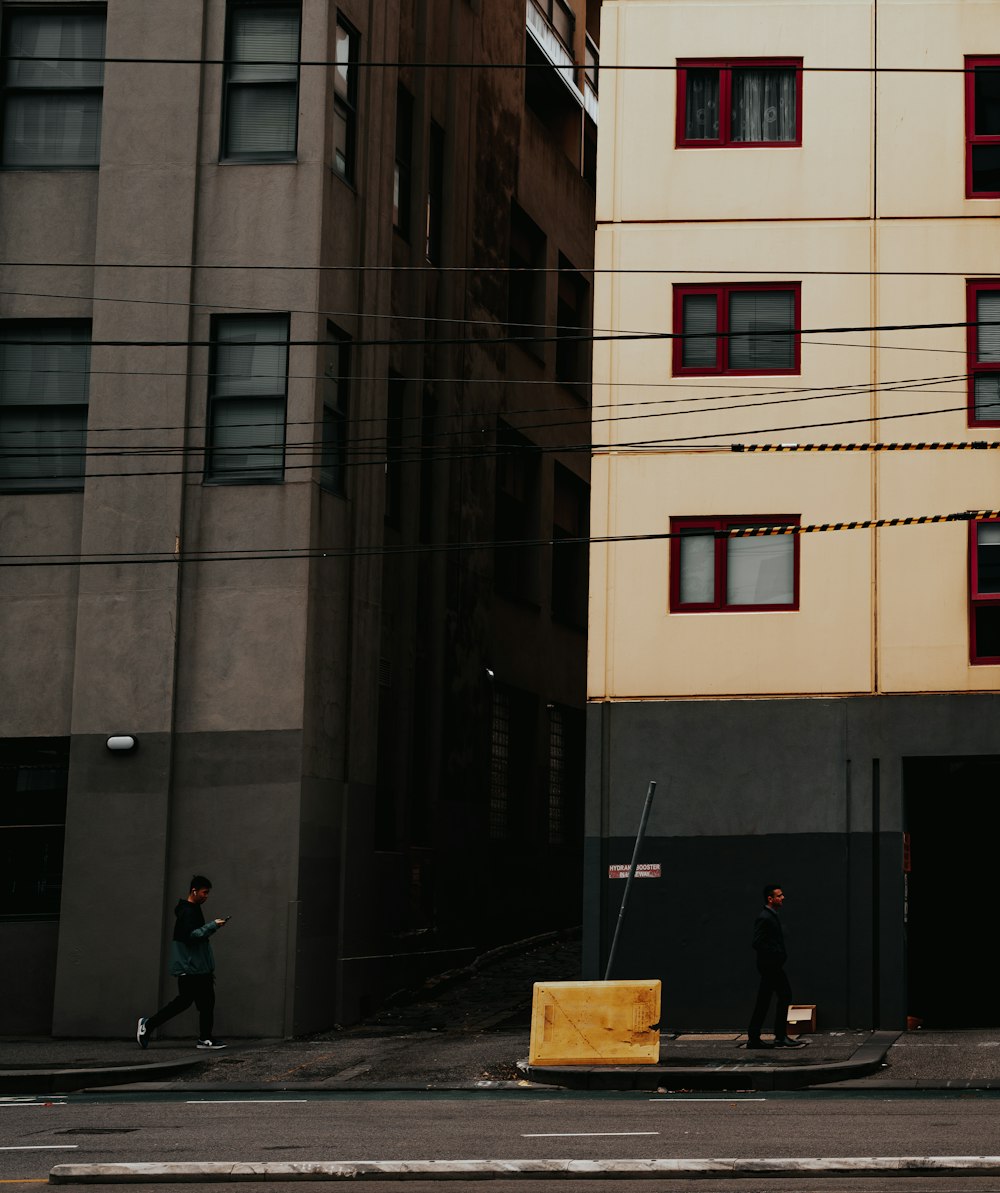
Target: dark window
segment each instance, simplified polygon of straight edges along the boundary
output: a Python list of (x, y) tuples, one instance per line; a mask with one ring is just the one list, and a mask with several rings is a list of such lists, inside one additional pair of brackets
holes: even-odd
[(0, 742), (0, 919), (54, 919), (58, 917), (61, 891), (69, 748), (69, 738), (48, 739), (8, 739)]
[(674, 288), (674, 333), (673, 362), (675, 374), (759, 374), (798, 373), (800, 369), (800, 283), (710, 285), (678, 286)]
[(967, 330), (970, 424), (1000, 425), (1000, 281), (983, 282), (977, 281), (968, 283), (968, 326)]
[(524, 809), (530, 803), (532, 787), (532, 772), (535, 760), (535, 741), (537, 709), (537, 698), (528, 693), (498, 683), (494, 685), (491, 727), (488, 821), (489, 839), (499, 842), (515, 839), (522, 830)]
[[(508, 328), (511, 336), (531, 342), (542, 335), (545, 312), (545, 279), (546, 239), (544, 234), (516, 203), (511, 203), (508, 287)], [(530, 346), (533, 352), (540, 351), (540, 346)]]
[(395, 230), (406, 240), (410, 238), (412, 199), (413, 98), (406, 89), (399, 85), (397, 89), (394, 172), (393, 187), (393, 222)]
[(19, 320), (0, 323), (0, 489), (7, 491), (58, 490), (82, 490), (84, 482), (90, 360), (90, 325), (88, 321), (46, 320)]
[(538, 544), (540, 453), (536, 446), (506, 424), (499, 423), (497, 442), (495, 514), (495, 587), (499, 593), (513, 599), (533, 603), (538, 602)]
[(3, 114), (2, 163), (7, 166), (29, 168), (77, 168), (99, 166), (104, 68), (103, 61), (86, 61), (104, 57), (106, 16), (104, 9), (8, 8), (3, 20)]
[(549, 716), (549, 732), (547, 830), (548, 844), (555, 846), (569, 845), (577, 840), (584, 795), (584, 717), (581, 710), (557, 704), (550, 704), (548, 708)]
[(586, 397), (590, 375), (591, 344), (588, 332), (589, 322), (589, 287), (583, 277), (574, 270), (570, 262), (560, 254), (558, 281), (556, 364), (556, 379), (582, 397)]
[(586, 630), (588, 607), (588, 589), (589, 485), (558, 462), (554, 467), (551, 596), (553, 618), (576, 628)]
[(297, 136), (300, 21), (300, 4), (255, 3), (250, 0), (231, 0), (228, 17), (222, 157), (231, 160), (268, 161), (288, 161), (295, 159)]
[(402, 523), (403, 501), (403, 433), (405, 380), (391, 370), (388, 379), (385, 448), (385, 522), (394, 528), (400, 528)]
[(597, 155), (597, 126), (588, 114), (584, 118), (583, 143), (583, 167), (582, 171), (584, 179), (591, 187), (596, 189)]
[(973, 664), (1000, 664), (1000, 521), (983, 521), (970, 524), (970, 654)]
[(334, 75), (334, 147), (333, 160), (335, 172), (349, 182), (353, 182), (355, 174), (357, 113), (357, 71), (359, 36), (355, 29), (339, 15), (336, 26), (336, 65)]
[(799, 517), (790, 515), (762, 516), (736, 516), (671, 519), (670, 566), (670, 607), (672, 612), (703, 612), (725, 610), (798, 609), (799, 535), (793, 532), (752, 535), (730, 535), (725, 532), (740, 528), (799, 525)]
[(289, 320), (288, 315), (240, 316), (215, 317), (210, 383), (209, 418), (209, 441), (206, 466), (207, 481), (240, 483), (283, 480)]
[(802, 60), (691, 60), (677, 62), (677, 144), (681, 147), (707, 147), (757, 145), (801, 145)]
[(346, 491), (346, 472), (351, 370), (351, 341), (348, 335), (332, 323), (328, 322), (322, 422), (322, 453), (320, 483), (325, 488), (343, 495)]
[(966, 196), (971, 197), (1000, 197), (1000, 57), (982, 58), (967, 57), (965, 61), (966, 99)]
[(426, 257), (430, 263), (438, 265), (442, 262), (443, 232), (444, 166), (445, 134), (441, 126), (432, 121), (430, 126), (428, 156), (428, 181), (426, 219)]

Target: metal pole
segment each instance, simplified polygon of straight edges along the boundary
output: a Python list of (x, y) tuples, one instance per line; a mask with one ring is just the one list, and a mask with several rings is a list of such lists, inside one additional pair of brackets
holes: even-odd
[(609, 980), (616, 953), (623, 921), (629, 896), (636, 871), (640, 849), (643, 841), (656, 785), (656, 780), (650, 780), (629, 871), (608, 958), (604, 977), (605, 981)]

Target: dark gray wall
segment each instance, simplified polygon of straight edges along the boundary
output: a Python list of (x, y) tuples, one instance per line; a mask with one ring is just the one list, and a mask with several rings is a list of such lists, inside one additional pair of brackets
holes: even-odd
[(764, 881), (780, 883), (788, 894), (783, 914), (789, 938), (789, 969), (795, 1000), (817, 1004), (821, 1027), (902, 1027), (906, 1016), (903, 862), (903, 758), (1000, 755), (1000, 697), (989, 695), (612, 703), (590, 705), (588, 727), (588, 820), (586, 849), (584, 977), (601, 978), (625, 883), (607, 878), (608, 864), (629, 862), (648, 781), (659, 783), (641, 860), (661, 862), (663, 877), (635, 883), (613, 977), (661, 977), (664, 983), (664, 1022), (672, 1027), (744, 1027), (756, 983), (749, 935)]
[(0, 924), (0, 948), (6, 979), (3, 986), (2, 1032), (8, 1035), (50, 1035), (52, 1019), (52, 994), (54, 986), (59, 926), (55, 921), (35, 922), (12, 922)]

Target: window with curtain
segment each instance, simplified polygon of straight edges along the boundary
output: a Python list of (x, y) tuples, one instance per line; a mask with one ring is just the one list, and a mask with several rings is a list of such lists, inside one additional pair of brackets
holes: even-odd
[(970, 523), (970, 635), (970, 658), (973, 663), (1000, 664), (1000, 521), (984, 521)]
[(14, 320), (0, 323), (0, 491), (82, 490), (84, 482), (90, 359), (90, 324), (86, 320)]
[(679, 374), (757, 374), (798, 373), (800, 368), (800, 283), (778, 283), (774, 284), (702, 285), (674, 287), (674, 373)]
[(105, 50), (106, 17), (104, 8), (58, 9), (8, 9), (3, 18), (3, 107), (2, 164), (9, 167), (34, 168), (83, 168), (99, 166), (104, 68), (102, 60)]
[(359, 34), (343, 17), (338, 15), (336, 33), (333, 108), (334, 122), (333, 170), (348, 182), (354, 182), (355, 171), (357, 112), (357, 66), (359, 50)]
[(320, 484), (324, 488), (342, 495), (346, 493), (346, 476), (351, 357), (351, 340), (347, 333), (328, 320), (324, 387)]
[(971, 425), (982, 424), (992, 425), (1000, 424), (1000, 283), (970, 283), (968, 289), (968, 330), (969, 420)]
[(980, 58), (967, 57), (965, 61), (966, 113), (966, 196), (972, 198), (1000, 198), (1000, 57)]
[(795, 146), (801, 144), (802, 60), (768, 60), (683, 61), (678, 63), (677, 144), (682, 147), (752, 146), (757, 145)]
[(206, 465), (206, 481), (240, 483), (283, 480), (284, 464), (289, 317), (285, 314), (261, 316), (216, 316), (214, 323), (212, 362), (210, 367), (209, 438)]
[(705, 518), (671, 518), (670, 563), (670, 609), (676, 612), (700, 612), (798, 609), (799, 534), (793, 532), (740, 535), (739, 531), (762, 527), (798, 527), (800, 518), (792, 515), (758, 516), (737, 515)]
[(295, 160), (297, 137), (300, 19), (300, 4), (262, 4), (232, 0), (229, 7), (226, 61), (222, 157), (229, 160), (282, 161)]

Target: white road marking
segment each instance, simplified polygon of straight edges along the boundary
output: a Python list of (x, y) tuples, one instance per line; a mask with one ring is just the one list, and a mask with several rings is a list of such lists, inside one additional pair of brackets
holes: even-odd
[(290, 1103), (305, 1103), (309, 1100), (304, 1098), (302, 1099), (209, 1099), (187, 1100), (185, 1104), (248, 1104), (275, 1103), (279, 1104)]
[(626, 1136), (642, 1136), (659, 1135), (659, 1131), (623, 1131), (621, 1132), (574, 1132), (552, 1133), (522, 1133), (522, 1138), (558, 1138), (569, 1137)]
[(676, 1098), (650, 1098), (649, 1102), (712, 1102), (716, 1103), (733, 1102), (765, 1102), (766, 1098), (696, 1098), (678, 1097)]
[(35, 1107), (42, 1108), (56, 1106), (66, 1105), (66, 1103), (61, 1101), (55, 1102), (33, 1102), (11, 1103), (0, 1103), (0, 1109), (9, 1108), (14, 1108)]
[(0, 1146), (0, 1151), (31, 1150), (76, 1150), (80, 1145), (26, 1145), (22, 1146)]

